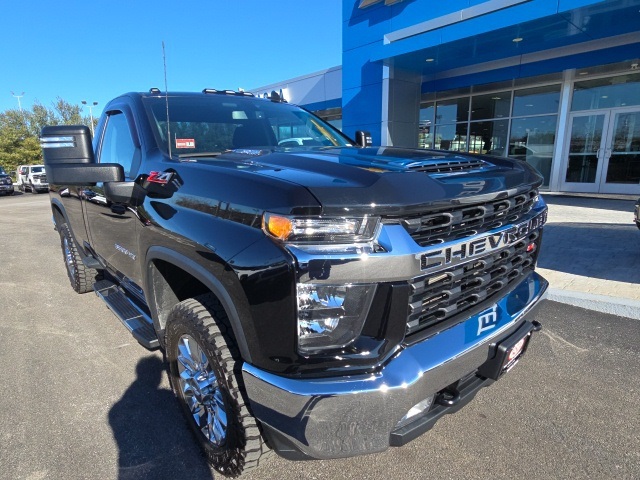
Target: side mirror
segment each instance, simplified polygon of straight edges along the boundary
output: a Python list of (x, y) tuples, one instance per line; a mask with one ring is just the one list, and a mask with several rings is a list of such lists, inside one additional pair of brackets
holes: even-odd
[(124, 179), (124, 171), (122, 165), (113, 163), (97, 164), (72, 163), (64, 164), (45, 165), (46, 170), (47, 180), (50, 184), (61, 185), (95, 186), (96, 183), (103, 182), (122, 182)]
[(95, 163), (89, 128), (83, 125), (63, 125), (59, 126), (46, 126), (41, 129), (40, 143), (43, 150), (43, 154), (45, 166), (73, 163), (91, 164)]
[(121, 165), (113, 163), (96, 164), (91, 141), (91, 134), (89, 128), (83, 125), (61, 125), (59, 126), (47, 126), (42, 129), (40, 139), (48, 182), (55, 185), (73, 185), (92, 186), (100, 182), (120, 182), (124, 180), (124, 172)]
[(369, 147), (373, 145), (372, 138), (370, 132), (366, 131), (362, 131), (358, 130), (360, 131), (356, 131), (356, 144), (361, 147)]

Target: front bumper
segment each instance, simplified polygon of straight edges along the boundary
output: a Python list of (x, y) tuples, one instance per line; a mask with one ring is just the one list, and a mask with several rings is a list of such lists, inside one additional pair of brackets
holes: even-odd
[[(243, 365), (243, 377), (254, 415), (259, 419), (270, 442), (281, 455), (293, 459), (324, 459), (346, 457), (382, 451), (390, 446), (403, 444), (430, 428), (440, 416), (458, 409), (461, 404), (446, 408), (437, 407), (417, 416), (409, 425), (398, 426), (400, 421), (414, 405), (432, 396), (462, 379), (461, 385), (466, 400), (470, 400), (477, 390), (492, 382), (474, 374), (488, 359), (491, 347), (519, 330), (529, 322), (524, 318), (545, 298), (548, 282), (536, 273), (531, 273), (517, 286), (491, 307), (444, 331), (402, 349), (377, 373), (336, 378), (294, 379), (271, 374), (248, 364)], [(488, 314), (493, 321), (487, 323)]]

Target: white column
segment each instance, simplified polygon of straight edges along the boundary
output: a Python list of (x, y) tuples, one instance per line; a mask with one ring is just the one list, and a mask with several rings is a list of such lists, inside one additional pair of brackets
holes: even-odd
[(555, 192), (560, 191), (562, 180), (566, 171), (566, 162), (563, 156), (565, 149), (565, 142), (570, 141), (570, 127), (569, 123), (570, 105), (572, 97), (572, 91), (575, 69), (563, 71), (563, 81), (561, 89), (560, 102), (560, 106), (558, 114), (558, 121), (557, 134), (553, 153), (553, 157), (549, 189)]

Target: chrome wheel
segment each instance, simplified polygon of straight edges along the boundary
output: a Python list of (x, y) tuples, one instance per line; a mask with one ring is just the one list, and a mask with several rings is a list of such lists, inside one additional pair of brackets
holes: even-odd
[(227, 417), (221, 388), (206, 355), (198, 343), (189, 335), (182, 335), (179, 340), (178, 347), (177, 363), (179, 376), (180, 392), (190, 411), (194, 421), (200, 431), (214, 446), (219, 447), (225, 443), (227, 428)]
[(256, 420), (244, 400), (246, 393), (242, 390), (241, 359), (226, 313), (217, 298), (211, 294), (204, 294), (194, 298), (186, 299), (174, 305), (168, 313), (164, 332), (166, 355), (170, 383), (190, 427), (207, 460), (214, 469), (226, 476), (235, 477), (258, 466), (273, 453), (265, 442)]
[(71, 276), (75, 276), (76, 270), (75, 268), (74, 253), (72, 249), (68, 238), (65, 236), (63, 239), (63, 250), (65, 262), (67, 268)]

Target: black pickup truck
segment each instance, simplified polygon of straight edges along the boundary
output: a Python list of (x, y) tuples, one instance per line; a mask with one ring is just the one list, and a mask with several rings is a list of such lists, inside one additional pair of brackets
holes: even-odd
[(71, 284), (78, 293), (95, 290), (143, 346), (165, 351), (171, 385), (211, 465), (230, 477), (257, 466), (272, 450), (288, 459), (329, 459), (377, 452), (405, 444), (429, 429), (444, 414), (455, 412), (477, 393), (509, 371), (524, 354), (533, 333), (542, 327), (528, 315), (545, 296), (548, 283), (534, 271), (548, 209), (537, 191), (543, 178), (525, 163), (505, 158), (437, 151), (368, 146), (366, 132), (358, 132), (358, 144), (314, 115), (277, 97), (258, 98), (248, 93), (207, 89), (200, 93), (165, 94), (154, 88), (147, 93), (128, 93), (107, 104), (92, 141), (86, 126), (45, 126), (41, 136), (54, 220)]

